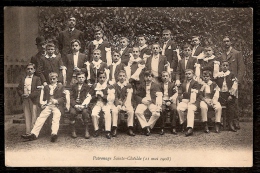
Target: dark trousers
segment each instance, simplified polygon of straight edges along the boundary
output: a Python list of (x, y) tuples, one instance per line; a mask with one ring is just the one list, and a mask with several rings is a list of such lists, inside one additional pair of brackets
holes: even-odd
[(162, 107), (162, 112), (160, 118), (160, 122), (159, 120), (162, 129), (163, 127), (164, 129), (165, 125), (166, 119), (169, 112), (170, 112), (170, 116), (171, 126), (172, 128), (176, 127), (176, 117), (177, 113), (176, 106), (175, 104), (171, 104), (170, 106), (167, 106), (163, 104)]
[(70, 112), (70, 118), (69, 116), (70, 121), (75, 121), (75, 120), (77, 116), (77, 115), (81, 113), (82, 114), (82, 118), (84, 123), (88, 123), (89, 118), (89, 114), (88, 111), (89, 113), (88, 109), (85, 109), (85, 108), (81, 111), (77, 111), (75, 108), (71, 107)]
[(238, 120), (238, 110), (237, 99), (233, 97), (232, 96), (232, 100), (229, 101), (228, 98), (230, 96), (229, 92), (220, 92), (220, 94), (219, 101), (222, 106), (225, 105), (226, 107), (226, 111), (228, 122), (232, 122), (234, 120)]

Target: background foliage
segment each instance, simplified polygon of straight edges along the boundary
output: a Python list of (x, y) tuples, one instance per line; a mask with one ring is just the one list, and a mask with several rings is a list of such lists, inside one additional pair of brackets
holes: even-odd
[(223, 51), (222, 44), (223, 37), (227, 35), (231, 37), (235, 49), (242, 51), (246, 70), (242, 84), (241, 97), (242, 116), (250, 116), (252, 115), (253, 67), (253, 27), (252, 10), (249, 8), (173, 8), (169, 7), (165, 8), (156, 7), (148, 8), (110, 7), (40, 7), (39, 14), (39, 28), (40, 34), (48, 38), (53, 38), (57, 37), (59, 32), (63, 30), (67, 27), (68, 16), (72, 15), (77, 18), (76, 28), (84, 32), (86, 44), (94, 38), (93, 28), (96, 26), (102, 27), (105, 33), (105, 37), (113, 46), (117, 46), (119, 42), (118, 39), (122, 36), (129, 37), (131, 47), (136, 43), (136, 37), (140, 34), (145, 34), (148, 38), (148, 44), (160, 41), (161, 35), (163, 29), (171, 29), (174, 38), (179, 46), (186, 42), (190, 42), (191, 36), (196, 35), (200, 36), (202, 41), (202, 46), (209, 45), (214, 45), (215, 49), (215, 55), (220, 56)]

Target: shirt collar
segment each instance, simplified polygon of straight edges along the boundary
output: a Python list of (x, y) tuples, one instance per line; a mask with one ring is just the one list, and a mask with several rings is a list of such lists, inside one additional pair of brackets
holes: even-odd
[(96, 86), (95, 90), (102, 90), (106, 89), (107, 85), (107, 83), (105, 81), (102, 85), (98, 82)]
[(170, 39), (166, 41), (163, 43), (166, 44), (168, 43)]
[(80, 51), (77, 52), (72, 54), (78, 56), (79, 52)]
[(116, 63), (113, 62), (112, 64), (113, 66), (116, 65), (116, 66), (120, 64), (121, 63), (121, 59), (118, 59), (120, 60)]
[(94, 45), (101, 44), (103, 43), (103, 39), (101, 38), (99, 41), (95, 40), (93, 42)]
[(51, 56), (50, 56), (47, 54), (44, 56), (48, 59), (49, 58), (55, 58), (57, 56), (54, 54)]
[(118, 81), (117, 84), (122, 88), (125, 86), (127, 86), (127, 82), (125, 81), (122, 83)]
[(93, 60), (92, 62), (95, 68), (99, 69), (100, 65), (102, 62), (102, 60), (100, 58), (98, 62), (97, 60), (97, 62)]
[(189, 60), (189, 57), (185, 57), (185, 60)]
[(151, 84), (152, 82), (148, 84), (146, 82), (146, 86), (151, 86)]
[(147, 44), (146, 44), (142, 46), (139, 46), (140, 51), (141, 50), (147, 47)]
[(33, 78), (33, 74), (31, 75), (27, 75), (26, 78)]
[(206, 57), (202, 60), (206, 61), (214, 59), (216, 57), (213, 55), (209, 57)]
[(229, 75), (230, 73), (229, 69), (228, 71), (224, 72), (223, 71), (219, 72), (219, 77), (224, 77)]
[(205, 84), (210, 85), (213, 83), (211, 80), (210, 80)]
[(153, 53), (153, 58), (155, 59), (159, 58), (159, 54), (155, 55)]

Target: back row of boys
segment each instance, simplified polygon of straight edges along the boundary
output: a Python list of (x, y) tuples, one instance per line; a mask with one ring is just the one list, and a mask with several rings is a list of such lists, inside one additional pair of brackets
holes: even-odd
[[(93, 136), (98, 136), (98, 123), (99, 113), (102, 109), (105, 114), (105, 128), (107, 132), (106, 137), (111, 139), (111, 121), (110, 108), (112, 111), (112, 136), (116, 136), (117, 132), (117, 115), (119, 110), (126, 110), (129, 116), (128, 119), (129, 135), (134, 137), (133, 128), (133, 106), (136, 107), (135, 113), (146, 135), (150, 135), (150, 130), (161, 115), (165, 115), (164, 113), (160, 114), (160, 107), (156, 101), (156, 95), (158, 96), (161, 91), (163, 94), (163, 111), (165, 111), (165, 104), (171, 108), (172, 126), (172, 133), (176, 134), (175, 124), (176, 110), (176, 101), (177, 97), (180, 102), (177, 108), (180, 119), (180, 123), (184, 126), (184, 116), (183, 112), (188, 108), (187, 121), (187, 127), (186, 136), (193, 135), (194, 112), (200, 104), (202, 115), (202, 119), (205, 125), (205, 132), (209, 132), (207, 125), (207, 114), (208, 106), (214, 108), (216, 112), (216, 132), (219, 132), (219, 125), (221, 113), (221, 107), (218, 101), (220, 97), (218, 91), (229, 93), (221, 96), (225, 102), (232, 103), (229, 110), (235, 110), (235, 102), (237, 95), (237, 81), (233, 72), (239, 72), (232, 69), (233, 60), (241, 61), (236, 57), (232, 56), (233, 59), (231, 64), (232, 74), (228, 69), (230, 65), (228, 55), (223, 63), (222, 72), (219, 73), (219, 61), (215, 60), (212, 47), (208, 46), (203, 49), (199, 46), (199, 41), (198, 37), (193, 37), (193, 42), (198, 44), (196, 50), (187, 44), (183, 48), (183, 52), (184, 58), (178, 61), (177, 53), (173, 48), (174, 45), (169, 43), (169, 39), (163, 46), (162, 52), (159, 44), (153, 44), (151, 52), (147, 47), (144, 36), (139, 37), (140, 47), (133, 47), (131, 51), (127, 47), (128, 39), (123, 37), (120, 42), (124, 50), (117, 51), (113, 51), (112, 56), (113, 61), (111, 65), (107, 66), (108, 58), (110, 51), (108, 47), (104, 47), (106, 57), (103, 56), (101, 47), (102, 43), (102, 30), (96, 31), (96, 39), (90, 45), (92, 55), (90, 59), (85, 55), (79, 52), (81, 44), (79, 40), (72, 40), (71, 45), (73, 54), (68, 54), (62, 62), (61, 57), (54, 54), (55, 46), (52, 42), (46, 45), (46, 56), (36, 59), (33, 56), (31, 62), (37, 65), (27, 65), (28, 76), (31, 76), (29, 69), (33, 68), (45, 87), (43, 97), (41, 101), (46, 101), (44, 108), (32, 129), (36, 117), (32, 118), (26, 118), (32, 121), (26, 125), (26, 134), (22, 136), (25, 138), (36, 139), (43, 124), (51, 112), (57, 116), (53, 116), (52, 141), (56, 141), (57, 135), (59, 118), (63, 111), (61, 107), (63, 104), (65, 97), (62, 84), (57, 84), (58, 81), (68, 86), (72, 86), (70, 96), (72, 137), (76, 137), (75, 126), (74, 128), (75, 116), (81, 110), (86, 124), (85, 138), (89, 138), (89, 134), (87, 125), (88, 113), (86, 108), (90, 106), (90, 102), (94, 103), (92, 106), (93, 109), (91, 114), (95, 132)], [(18, 89), (19, 93), (23, 96), (25, 112), (30, 112), (25, 107), (29, 108), (32, 104), (26, 104), (33, 93), (32, 91), (33, 79), (30, 83), (26, 77)], [(237, 120), (231, 117), (229, 122), (230, 126), (230, 130), (235, 131), (240, 128)], [(150, 119), (147, 123), (143, 113), (147, 108), (153, 113)], [(43, 39), (39, 37), (36, 40), (38, 47), (44, 49), (44, 44)], [(170, 31), (166, 29), (163, 33), (163, 38), (170, 38)], [(128, 93), (133, 93), (134, 103), (127, 99)], [(162, 116), (162, 123), (161, 134), (164, 134), (164, 127), (165, 117)], [(87, 83), (94, 84), (90, 90), (85, 83), (85, 78), (87, 78)], [(217, 78), (216, 83), (209, 80), (212, 75)], [(222, 41), (230, 43), (230, 39), (227, 37)], [(172, 55), (172, 59), (168, 60), (167, 53)], [(199, 77), (202, 72), (204, 81), (201, 81)], [(114, 101), (109, 97), (115, 95)], [(201, 54), (205, 48), (205, 56)], [(59, 88), (60, 94), (55, 95)], [(127, 85), (128, 81), (134, 85)], [(176, 79), (175, 83), (169, 82)], [(195, 72), (197, 78), (193, 78)], [(108, 94), (113, 91), (116, 94)], [(200, 97), (201, 103), (196, 97)], [(178, 90), (175, 85), (180, 86)], [(146, 48), (145, 52), (140, 51)], [(124, 53), (128, 51), (128, 56)], [(230, 52), (235, 50), (231, 48)], [(200, 93), (195, 95), (191, 93)], [(196, 59), (196, 51), (198, 55)], [(201, 90), (199, 84), (201, 84)]]

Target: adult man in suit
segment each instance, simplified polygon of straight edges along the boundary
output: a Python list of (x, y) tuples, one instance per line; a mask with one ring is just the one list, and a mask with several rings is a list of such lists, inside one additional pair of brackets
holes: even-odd
[(145, 67), (146, 67), (146, 70), (151, 70), (152, 73), (154, 77), (154, 82), (158, 84), (162, 81), (161, 78), (162, 71), (165, 71), (166, 69), (167, 62), (167, 58), (164, 56), (160, 54), (159, 55), (160, 49), (160, 45), (157, 43), (156, 43), (152, 45), (152, 55), (147, 59)]
[[(233, 48), (232, 45), (231, 39), (227, 36), (225, 37), (224, 37), (223, 41), (225, 49), (225, 51), (222, 55), (221, 57), (222, 61), (228, 61), (229, 63), (229, 71), (231, 72), (237, 77), (238, 81), (238, 90), (240, 90), (241, 84), (245, 71), (245, 65), (243, 59), (242, 53)], [(239, 121), (238, 116), (236, 117), (234, 117), (235, 123), (235, 127), (236, 129), (240, 129)], [(239, 110), (239, 106), (238, 106), (239, 102), (237, 104), (238, 108)]]
[(196, 57), (204, 51), (204, 48), (200, 46), (200, 42), (201, 44), (199, 37), (200, 36), (193, 36), (192, 39), (192, 46), (193, 44), (192, 52), (191, 56), (194, 57)]
[(152, 53), (151, 48), (150, 50), (147, 44), (147, 37), (144, 35), (139, 35), (138, 38), (138, 43), (140, 51), (140, 58), (144, 59), (146, 62), (146, 58), (151, 55), (151, 51)]
[(45, 50), (46, 46), (46, 42), (44, 37), (40, 36), (39, 35), (36, 39), (36, 44), (38, 51), (38, 53), (36, 55), (32, 56), (30, 62), (35, 65), (35, 71), (36, 69), (35, 74), (36, 76), (40, 77), (40, 66), (42, 58), (44, 57), (46, 52)]
[(84, 44), (84, 35), (82, 31), (78, 30), (75, 28), (76, 22), (76, 18), (72, 16), (71, 16), (68, 21), (68, 28), (63, 31), (59, 33), (58, 40), (59, 50), (61, 53), (62, 60), (64, 61), (64, 58), (65, 60), (67, 54), (72, 53), (71, 46), (71, 41), (74, 39), (78, 39), (82, 44), (81, 48), (81, 52), (84, 52), (85, 48)]
[(173, 69), (173, 73), (170, 75), (172, 75), (172, 79), (175, 80), (177, 65), (178, 67), (178, 58), (176, 50), (177, 49), (177, 45), (174, 40), (171, 39), (171, 31), (169, 30), (163, 30), (162, 37), (163, 41), (160, 45), (162, 49), (162, 53), (161, 54), (167, 57), (167, 61), (170, 63), (170, 67)]
[(101, 60), (106, 63), (108, 64), (106, 65), (110, 65), (112, 64), (112, 60), (110, 47), (110, 43), (107, 41), (103, 40), (103, 34), (104, 34), (103, 30), (99, 27), (95, 27), (94, 31), (95, 33), (95, 40), (91, 41), (88, 46), (87, 49), (87, 59), (90, 63), (93, 59), (93, 50), (95, 49), (99, 49), (101, 52)]
[(191, 45), (187, 44), (186, 43), (183, 47), (183, 52), (184, 58), (182, 58), (180, 62), (178, 64), (176, 78), (176, 85), (178, 86), (184, 81), (185, 77), (185, 70), (188, 69), (193, 69), (191, 70), (195, 71), (195, 64), (197, 60), (195, 59), (197, 58), (191, 57)]
[[(81, 71), (85, 73), (87, 71), (84, 64), (85, 63), (87, 59), (86, 55), (79, 52), (79, 51), (81, 47), (81, 43), (79, 40), (75, 39), (71, 41), (72, 54), (69, 54), (67, 55), (65, 60), (64, 61), (64, 65), (66, 66), (67, 70), (66, 77), (67, 85), (72, 85), (75, 83), (76, 79), (76, 73)], [(72, 80), (73, 79), (75, 80)]]

